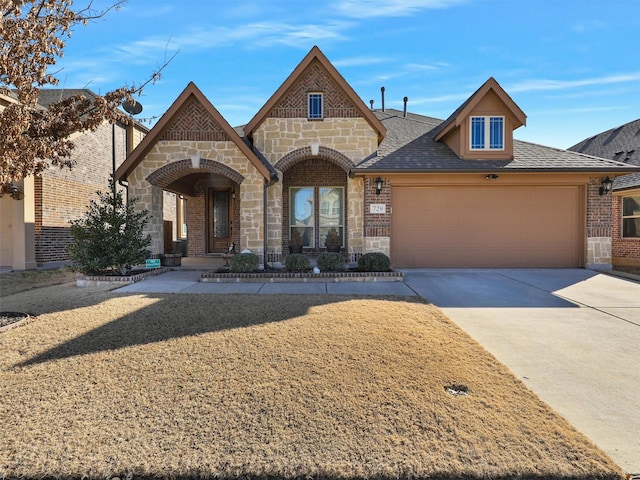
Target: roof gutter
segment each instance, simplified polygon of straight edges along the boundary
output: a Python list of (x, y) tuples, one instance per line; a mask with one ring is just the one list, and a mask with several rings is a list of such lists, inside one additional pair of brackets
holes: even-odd
[(492, 168), (456, 169), (398, 169), (368, 168), (362, 169), (354, 168), (349, 170), (349, 178), (360, 176), (378, 174), (385, 174), (389, 175), (414, 173), (433, 174), (468, 173), (521, 173), (525, 172), (530, 173), (581, 173), (585, 174), (592, 173), (606, 173), (614, 175), (624, 175), (632, 173), (640, 172), (640, 167), (597, 168), (587, 169), (565, 168)]

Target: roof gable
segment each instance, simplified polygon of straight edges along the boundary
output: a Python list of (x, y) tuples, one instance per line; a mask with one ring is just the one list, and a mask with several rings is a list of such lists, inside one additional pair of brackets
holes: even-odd
[[(326, 118), (347, 116), (351, 117), (358, 116), (364, 118), (377, 133), (379, 143), (385, 137), (386, 129), (320, 50), (315, 45), (278, 89), (245, 127), (244, 132), (249, 138), (267, 117), (274, 116), (282, 118), (293, 117), (307, 117), (306, 108), (306, 93), (310, 91), (324, 91), (327, 97), (326, 101), (327, 107)], [(298, 103), (301, 98), (305, 105), (298, 105), (290, 100), (295, 97)]]
[(231, 141), (240, 149), (245, 156), (268, 181), (272, 176), (267, 166), (261, 162), (252, 150), (209, 101), (193, 82), (191, 81), (166, 112), (137, 147), (133, 151), (116, 171), (116, 179), (125, 179), (146, 156), (156, 143), (163, 140), (210, 141)]
[(439, 128), (439, 132), (435, 135), (434, 140), (439, 141), (445, 137), (449, 132), (455, 128), (460, 126), (471, 113), (491, 91), (501, 100), (515, 119), (514, 129), (526, 124), (526, 115), (503, 89), (493, 77), (491, 77), (475, 92), (459, 107), (453, 113)]

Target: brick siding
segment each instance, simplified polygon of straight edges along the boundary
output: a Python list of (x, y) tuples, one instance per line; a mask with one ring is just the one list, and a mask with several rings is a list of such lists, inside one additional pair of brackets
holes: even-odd
[[(72, 238), (70, 232), (70, 221), (83, 217), (91, 199), (97, 199), (96, 191), (108, 191), (108, 183), (112, 170), (112, 124), (103, 124), (94, 132), (83, 133), (73, 139), (76, 146), (71, 155), (76, 164), (72, 169), (52, 167), (44, 171), (42, 175), (35, 178), (35, 247), (36, 261), (39, 266), (51, 262), (69, 261), (68, 247)], [(126, 149), (125, 129), (118, 125), (116, 129), (116, 167), (124, 161)]]
[(612, 249), (613, 264), (621, 266), (627, 265), (640, 266), (640, 238), (622, 238), (621, 224), (622, 222), (622, 200), (625, 195), (615, 195), (613, 198), (613, 210)]
[(363, 117), (360, 112), (333, 80), (318, 61), (313, 61), (285, 94), (281, 102), (270, 112), (269, 117), (274, 118), (307, 118), (307, 93), (312, 92), (323, 92), (323, 118), (354, 118)]
[[(391, 237), (391, 186), (388, 179), (383, 178), (384, 183), (380, 194), (376, 196), (376, 191), (375, 179), (378, 177), (369, 177), (365, 179), (365, 200), (364, 223), (364, 237)], [(386, 214), (374, 214), (370, 213), (370, 204), (386, 204)]]

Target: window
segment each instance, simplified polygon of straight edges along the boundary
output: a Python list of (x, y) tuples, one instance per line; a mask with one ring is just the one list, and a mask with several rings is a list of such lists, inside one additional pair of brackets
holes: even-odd
[(308, 119), (323, 119), (323, 93), (308, 93)]
[(319, 194), (320, 212), (319, 217), (319, 240), (320, 246), (324, 246), (328, 232), (333, 228), (338, 232), (341, 240), (341, 245), (344, 245), (344, 240), (343, 229), (344, 225), (343, 204), (344, 196), (342, 187), (319, 187)]
[(183, 239), (187, 238), (187, 199), (180, 195), (178, 196), (177, 213), (177, 224), (178, 228), (177, 237), (179, 239)]
[(314, 216), (314, 187), (291, 187), (289, 200), (290, 202), (289, 211), (290, 233), (289, 238), (293, 238), (294, 232), (299, 233), (302, 239), (302, 245), (308, 247), (314, 247), (314, 229), (315, 225)]
[(623, 238), (640, 238), (640, 195), (623, 197), (622, 202), (622, 234)]
[[(337, 230), (344, 246), (344, 187), (289, 187), (289, 239), (293, 237), (294, 233), (299, 233), (302, 238), (302, 245), (306, 247), (324, 246), (327, 234), (333, 227)], [(317, 206), (315, 201), (317, 195)]]
[(470, 146), (472, 150), (504, 150), (504, 117), (500, 116), (472, 116), (471, 121)]

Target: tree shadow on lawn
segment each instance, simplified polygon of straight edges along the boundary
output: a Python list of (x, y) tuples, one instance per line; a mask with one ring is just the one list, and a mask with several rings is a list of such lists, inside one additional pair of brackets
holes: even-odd
[[(428, 303), (419, 297), (382, 296), (306, 295), (284, 295), (261, 296), (240, 294), (220, 295), (197, 295), (163, 294), (147, 295), (142, 298), (156, 300), (151, 304), (125, 314), (119, 318), (63, 343), (15, 366), (23, 367), (71, 357), (166, 341), (171, 339), (198, 335), (233, 329), (240, 329), (273, 322), (279, 322), (306, 315), (311, 308), (332, 303), (338, 303), (356, 299), (398, 301), (414, 303)], [(103, 310), (106, 302), (130, 299), (131, 296), (119, 295), (99, 305)]]

